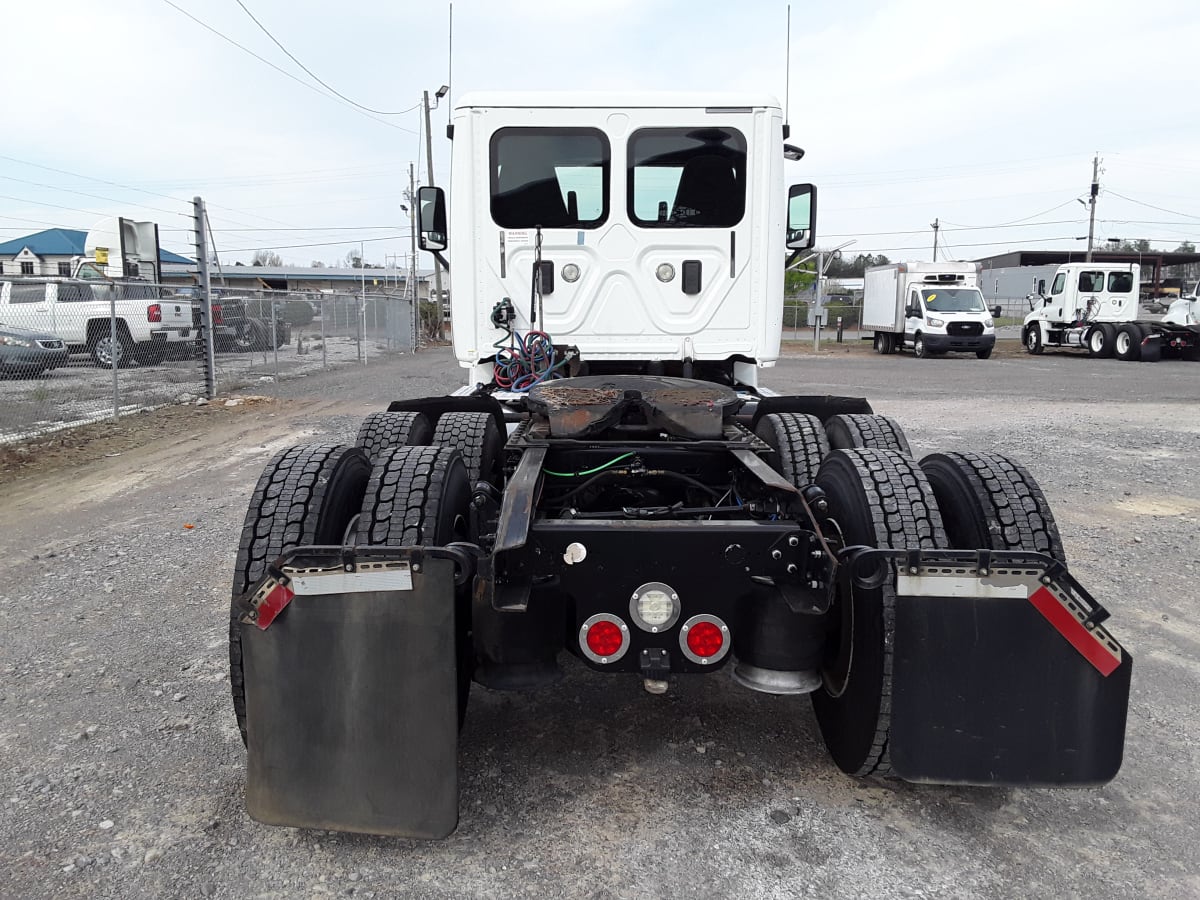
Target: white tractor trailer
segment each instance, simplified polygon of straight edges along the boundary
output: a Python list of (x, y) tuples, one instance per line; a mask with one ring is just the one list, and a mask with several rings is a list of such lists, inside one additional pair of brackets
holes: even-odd
[(1172, 301), (1162, 319), (1149, 319), (1139, 315), (1140, 266), (1135, 263), (1082, 262), (1059, 265), (1048, 291), (1043, 281), (1039, 283), (1037, 292), (1029, 298), (1030, 310), (1023, 322), (1022, 339), (1028, 354), (1042, 354), (1047, 347), (1083, 349), (1094, 358), (1115, 358), (1127, 361), (1157, 361), (1165, 355), (1194, 360), (1200, 359), (1200, 299), (1195, 294)]

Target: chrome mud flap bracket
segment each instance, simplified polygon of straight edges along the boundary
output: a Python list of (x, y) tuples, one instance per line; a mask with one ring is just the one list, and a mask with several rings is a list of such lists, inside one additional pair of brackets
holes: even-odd
[(1007, 551), (852, 551), (845, 555), (857, 582), (865, 584), (886, 574), (895, 579), (894, 655), (889, 751), (893, 772), (908, 781), (988, 785), (1094, 785), (1111, 781), (1122, 763), (1132, 664), (1130, 656), (1101, 624), (1109, 615), (1058, 561), (1042, 554)]
[(241, 631), (247, 715), (247, 809), (253, 819), (269, 824), (424, 838), (443, 838), (456, 828), (458, 813), (457, 752), (458, 715), (456, 653), (455, 590), (471, 578), (476, 560), (468, 547), (300, 547), (273, 563), (268, 576), (242, 599)]

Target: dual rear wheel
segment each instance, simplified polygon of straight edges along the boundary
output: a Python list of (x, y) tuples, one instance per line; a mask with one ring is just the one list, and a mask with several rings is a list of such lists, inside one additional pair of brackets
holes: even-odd
[[(375, 413), (363, 423), (355, 448), (326, 442), (284, 449), (267, 464), (254, 489), (242, 532), (233, 580), (229, 647), (232, 695), (236, 718), (244, 742), (247, 730), (241, 624), (237, 600), (265, 576), (269, 564), (290, 549), (303, 545), (342, 544), (397, 546), (441, 545), (469, 539), (468, 514), (472, 486), (478, 479), (489, 480), (499, 473), (503, 444), (494, 416), (483, 413), (444, 413), (435, 432), (423, 413)], [(471, 678), (470, 597), (460, 590), (456, 592), (459, 720), (461, 726)]]
[[(1023, 466), (998, 453), (935, 453), (915, 462), (900, 426), (882, 416), (835, 416), (823, 427), (829, 450), (814, 471), (811, 461), (823, 444), (806, 422), (807, 445), (800, 449), (770, 437), (787, 428), (786, 413), (775, 422), (765, 415), (757, 431), (777, 452), (776, 468), (800, 487), (794, 473), (803, 472), (825, 492), (832, 528), (843, 544), (896, 549), (1021, 550), (1039, 552), (1065, 562), (1061, 539), (1045, 496)], [(826, 624), (826, 647), (821, 672), (821, 687), (812, 693), (814, 713), (827, 748), (841, 771), (857, 776), (889, 774), (888, 739), (890, 734), (896, 593), (890, 581), (871, 589), (857, 588), (844, 579), (837, 586)]]

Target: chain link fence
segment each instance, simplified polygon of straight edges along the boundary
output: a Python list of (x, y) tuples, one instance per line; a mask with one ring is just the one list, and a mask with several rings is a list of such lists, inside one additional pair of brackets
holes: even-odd
[(366, 366), (385, 355), (415, 351), (414, 308), (410, 297), (385, 293), (311, 293), (213, 288), (214, 369), (218, 390), (238, 389), (256, 383), (265, 385), (326, 368), (350, 364)]
[(194, 403), (206, 397), (206, 377), (211, 370), (217, 391), (238, 390), (340, 365), (366, 365), (386, 354), (413, 352), (415, 335), (413, 303), (409, 298), (385, 293), (297, 293), (213, 288), (213, 355), (209, 359), (201, 331), (200, 289), (186, 285), (98, 282), (67, 279), (0, 277), (0, 444), (10, 444), (77, 426), (171, 404)]

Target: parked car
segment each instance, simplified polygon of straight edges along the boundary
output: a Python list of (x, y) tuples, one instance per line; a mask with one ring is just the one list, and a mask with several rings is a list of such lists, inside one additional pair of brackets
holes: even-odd
[(33, 377), (67, 364), (69, 354), (64, 340), (50, 334), (0, 323), (0, 375), (15, 375), (19, 377)]

